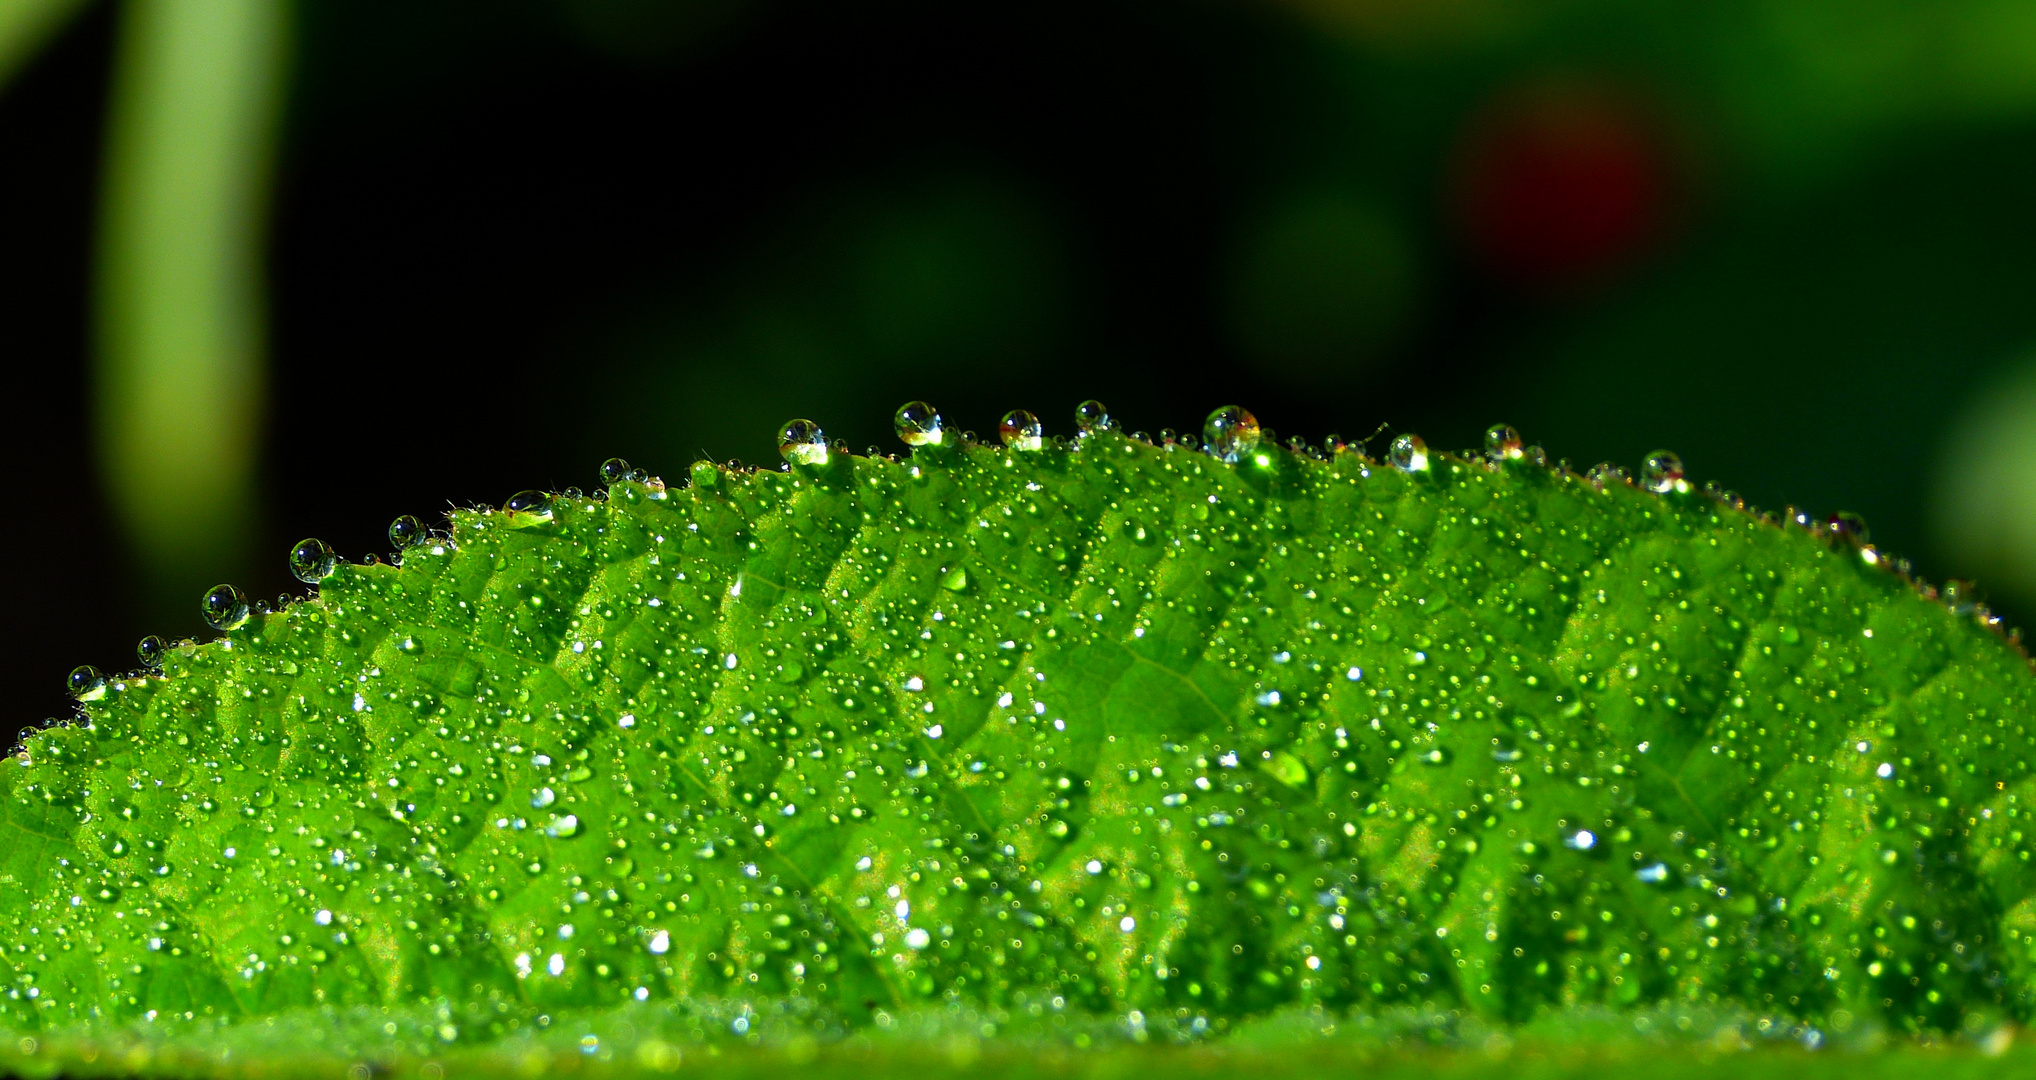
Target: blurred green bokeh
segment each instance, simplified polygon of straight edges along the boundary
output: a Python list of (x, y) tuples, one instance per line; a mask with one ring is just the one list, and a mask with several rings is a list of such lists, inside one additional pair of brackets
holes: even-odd
[(98, 310), (98, 433), (103, 475), (142, 569), (142, 604), (156, 611), (171, 612), (207, 587), (207, 578), (243, 566), (254, 532), (256, 466), (265, 376), (262, 254), (274, 123), (280, 109), (288, 8), (275, 0), (148, 0), (123, 10), (101, 223)]
[[(1062, 432), (1074, 401), (1101, 395), (1134, 430), (1193, 429), (1212, 406), (1241, 400), (1285, 436), (1366, 435), (1385, 423), (1461, 447), (1501, 419), (1579, 466), (1672, 446), (1693, 469), (1765, 507), (1865, 513), (1878, 539), (1934, 579), (1972, 576), (2013, 619), (2036, 610), (2036, 201), (2036, 5), (2006, 0), (1672, 0), (1299, 0), (949, 6), (772, 0), (302, 0), (0, 1), (0, 73), (24, 79), (97, 21), (114, 27), (92, 294), (97, 471), (125, 555), (119, 634), (196, 632), (193, 591), (217, 579), (284, 587), (275, 552), (305, 533), (368, 549), (387, 516), (542, 483), (590, 483), (589, 464), (616, 452), (673, 477), (698, 455), (771, 464), (776, 425), (806, 415), (855, 447), (892, 444), (887, 417), (905, 399), (936, 401), (956, 426), (988, 433), (1005, 408), (1030, 407)], [(69, 665), (38, 658), (38, 687)]]

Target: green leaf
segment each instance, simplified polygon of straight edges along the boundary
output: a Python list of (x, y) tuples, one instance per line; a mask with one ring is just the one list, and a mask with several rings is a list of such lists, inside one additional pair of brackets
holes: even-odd
[(518, 495), (507, 511), (462, 511), (391, 565), (338, 566), (308, 600), (170, 651), (162, 669), (83, 688), (87, 722), (38, 732), (0, 776), (11, 842), (0, 848), (8, 1027), (54, 1039), (220, 1039), (219, 1022), (273, 1016), (299, 1034), (386, 1009), (407, 1038), (489, 1042), (566, 1017), (637, 1016), (633, 1030), (850, 1030), (924, 1012), (995, 1030), (1096, 1021), (1189, 1037), (1275, 1014), (1440, 1015), (1499, 1029), (1541, 1016), (1698, 1008), (1831, 1032), (1969, 1030), (2030, 1016), (2036, 921), (2029, 853), (2031, 676), (2026, 658), (1982, 619), (1927, 598), (1874, 550), (1823, 530), (1780, 526), (1662, 480), (1663, 494), (1528, 463), (1435, 455), (1421, 472), (1243, 444), (1240, 465), (1094, 430), (1071, 450), (924, 446), (905, 461), (836, 456), (783, 473), (694, 468), (689, 489), (620, 478), (603, 497)]

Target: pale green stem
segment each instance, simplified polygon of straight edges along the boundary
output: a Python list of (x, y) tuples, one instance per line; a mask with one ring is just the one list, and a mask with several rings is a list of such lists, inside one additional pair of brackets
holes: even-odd
[(239, 570), (253, 522), (255, 469), (263, 394), (263, 262), (267, 193), (287, 63), (289, 12), (283, 0), (130, 0), (123, 11), (116, 57), (99, 241), (97, 370), (98, 444), (107, 487), (156, 606), (175, 600), (179, 612), (196, 604), (196, 589)]

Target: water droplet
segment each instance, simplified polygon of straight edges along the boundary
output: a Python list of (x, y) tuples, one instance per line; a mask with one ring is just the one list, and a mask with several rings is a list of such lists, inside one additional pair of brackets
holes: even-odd
[(1014, 450), (1029, 452), (1041, 450), (1043, 443), (1043, 426), (1035, 415), (1024, 409), (1014, 409), (1004, 415), (999, 425), (999, 434), (1003, 444)]
[(1965, 614), (1975, 610), (1979, 601), (1979, 590), (1974, 582), (1962, 579), (1951, 579), (1946, 582), (1941, 592), (1941, 598), (1954, 613)]
[(421, 521), (414, 516), (405, 514), (398, 517), (389, 526), (388, 535), (391, 542), (399, 552), (422, 541), (426, 535), (426, 530)]
[(70, 672), (67, 681), (68, 690), (72, 697), (80, 701), (91, 701), (101, 699), (105, 693), (106, 680), (103, 674), (93, 665), (81, 665)]
[(238, 588), (229, 584), (222, 584), (212, 588), (201, 598), (201, 615), (208, 625), (218, 631), (230, 631), (244, 625), (252, 612), (246, 598)]
[(137, 646), (137, 654), (144, 667), (152, 669), (158, 668), (169, 649), (167, 642), (159, 636), (150, 635), (141, 639)]
[(779, 450), (785, 461), (795, 465), (814, 467), (824, 466), (829, 460), (829, 449), (822, 429), (810, 420), (794, 419), (780, 429), (778, 440)]
[(1585, 478), (1600, 490), (1610, 485), (1627, 483), (1629, 479), (1625, 470), (1608, 462), (1602, 462), (1588, 470)]
[(1827, 528), (1834, 538), (1854, 546), (1861, 546), (1869, 543), (1870, 535), (1866, 521), (1861, 515), (1851, 512), (1841, 511), (1832, 515), (1827, 522)]
[(907, 445), (913, 447), (942, 445), (944, 437), (943, 421), (933, 406), (923, 401), (912, 401), (900, 407), (894, 417), (894, 427), (899, 438)]
[(1635, 877), (1642, 882), (1651, 883), (1659, 883), (1667, 880), (1669, 873), (1666, 863), (1656, 862), (1648, 866), (1635, 870)]
[(1239, 406), (1226, 406), (1211, 413), (1205, 422), (1204, 435), (1212, 453), (1225, 462), (1235, 462), (1258, 447), (1262, 434), (1260, 426), (1253, 414)]
[(545, 493), (534, 490), (525, 490), (510, 497), (504, 504), (504, 510), (526, 523), (533, 524), (552, 521), (554, 515), (551, 498)]
[(966, 591), (968, 584), (968, 575), (963, 567), (955, 567), (943, 576), (940, 581), (941, 587), (950, 591), (957, 592)]
[(1308, 783), (1309, 775), (1305, 764), (1292, 754), (1284, 751), (1273, 754), (1261, 767), (1277, 780), (1285, 785), (1299, 789)]
[(1494, 463), (1524, 457), (1522, 438), (1518, 431), (1509, 425), (1501, 423), (1493, 426), (1485, 432), (1485, 451)]
[(612, 484), (630, 476), (632, 471), (629, 464), (625, 459), (618, 457), (611, 457), (602, 463), (599, 468), (599, 474), (604, 482)]
[(1648, 455), (1643, 462), (1641, 471), (1642, 485), (1651, 491), (1658, 493), (1687, 490), (1682, 460), (1672, 451), (1660, 450)]
[(1595, 834), (1588, 830), (1579, 830), (1564, 839), (1564, 845), (1574, 850), (1583, 851), (1591, 850), (1596, 844), (1597, 838)]
[(1099, 401), (1091, 399), (1078, 404), (1076, 411), (1076, 422), (1078, 430), (1083, 433), (1112, 430), (1114, 426), (1105, 406)]
[(1412, 434), (1403, 434), (1394, 439), (1390, 447), (1389, 454), (1392, 464), (1404, 472), (1415, 472), (1428, 470), (1429, 464), (1429, 455), (1425, 442), (1420, 436)]
[(332, 575), (337, 569), (337, 559), (331, 548), (324, 542), (316, 538), (308, 538), (298, 542), (291, 550), (288, 556), (288, 562), (291, 574), (304, 583), (315, 584)]

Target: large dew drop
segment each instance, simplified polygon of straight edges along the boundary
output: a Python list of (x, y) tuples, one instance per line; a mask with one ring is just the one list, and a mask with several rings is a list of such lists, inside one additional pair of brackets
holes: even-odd
[(318, 538), (307, 538), (294, 545), (287, 558), (291, 574), (300, 581), (309, 584), (316, 584), (331, 576), (336, 570), (338, 561), (330, 546)]
[(534, 490), (525, 490), (510, 497), (504, 504), (504, 510), (512, 516), (512, 522), (516, 524), (539, 524), (552, 521), (554, 514), (551, 498), (545, 493)]
[(627, 460), (620, 457), (611, 457), (603, 462), (599, 468), (599, 475), (605, 483), (613, 484), (626, 478), (630, 475), (631, 469)]
[(1253, 414), (1239, 406), (1226, 406), (1211, 413), (1205, 422), (1204, 435), (1211, 452), (1221, 460), (1234, 463), (1257, 448), (1261, 440), (1261, 427)]
[(405, 550), (423, 541), (428, 533), (419, 519), (412, 515), (405, 514), (398, 517), (391, 523), (388, 532), (389, 539), (398, 551)]
[(1043, 426), (1035, 415), (1024, 409), (1014, 409), (1005, 414), (999, 423), (999, 436), (1004, 445), (1014, 450), (1029, 452), (1038, 451), (1043, 447)]
[(829, 449), (822, 429), (811, 420), (795, 419), (781, 427), (778, 440), (779, 450), (785, 461), (796, 466), (818, 467), (826, 465), (829, 459)]
[(1497, 462), (1519, 459), (1524, 456), (1522, 437), (1516, 429), (1509, 425), (1501, 423), (1493, 426), (1485, 432), (1485, 451), (1492, 461)]
[(160, 668), (164, 658), (169, 650), (169, 645), (161, 636), (150, 635), (142, 638), (137, 645), (137, 655), (143, 667), (151, 670)]
[(1077, 407), (1075, 417), (1078, 430), (1085, 434), (1094, 432), (1111, 430), (1114, 426), (1105, 406), (1099, 401), (1092, 399), (1081, 402)]
[(1429, 454), (1425, 442), (1420, 436), (1412, 434), (1403, 434), (1394, 439), (1389, 450), (1389, 456), (1393, 465), (1404, 472), (1418, 472), (1427, 470), (1429, 466)]
[(1641, 484), (1650, 491), (1663, 494), (1675, 491), (1686, 491), (1688, 486), (1684, 478), (1683, 464), (1679, 456), (1669, 450), (1659, 450), (1645, 457), (1641, 471)]
[(240, 590), (231, 584), (221, 584), (212, 588), (201, 598), (201, 615), (208, 625), (219, 631), (231, 631), (245, 624), (250, 616), (251, 610), (247, 600)]
[(912, 401), (900, 407), (894, 417), (894, 428), (899, 438), (909, 447), (938, 446), (942, 444), (944, 437), (943, 421), (935, 408), (924, 401)]
[(104, 697), (106, 680), (103, 674), (93, 665), (82, 665), (70, 671), (67, 681), (68, 691), (73, 698), (80, 701), (93, 701)]

